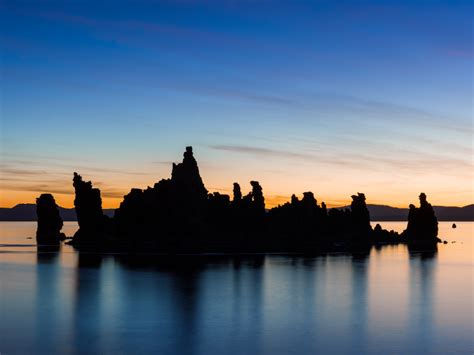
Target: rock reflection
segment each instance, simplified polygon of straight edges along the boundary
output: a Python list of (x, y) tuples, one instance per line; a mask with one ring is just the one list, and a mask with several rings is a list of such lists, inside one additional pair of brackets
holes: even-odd
[(60, 248), (58, 244), (49, 246), (38, 246), (36, 255), (37, 259), (36, 272), (36, 296), (35, 298), (36, 304), (35, 308), (36, 312), (36, 343), (35, 347), (44, 353), (59, 353), (58, 344), (55, 340), (57, 335), (50, 329), (60, 329), (60, 316), (58, 306), (60, 299), (60, 271), (58, 263), (59, 252)]
[(229, 288), (231, 293), (228, 310), (229, 326), (227, 337), (220, 340), (221, 342), (220, 348), (225, 351), (226, 341), (231, 340), (236, 353), (247, 353), (251, 352), (262, 353), (262, 338), (261, 336), (264, 331), (264, 306), (263, 302), (265, 257), (261, 255), (254, 256), (239, 256), (232, 259), (232, 283)]
[[(23, 247), (3, 253), (0, 270), (2, 282), (1, 296), (8, 300), (8, 307), (0, 308), (2, 346), (6, 353), (30, 353), (34, 350), (43, 353), (119, 353), (124, 352), (207, 355), (213, 353), (239, 354), (248, 353), (268, 354), (305, 353), (383, 353), (389, 350), (396, 353), (448, 352), (455, 348), (468, 352), (472, 349), (472, 307), (471, 256), (457, 252), (470, 245), (471, 230), (459, 222), (456, 237), (460, 243), (438, 246), (439, 250), (402, 245), (374, 248), (371, 253), (304, 256), (253, 255), (223, 256), (104, 255), (73, 252), (71, 248), (38, 248), (38, 253), (33, 255)], [(445, 234), (453, 230), (447, 223), (442, 229)]]
[(409, 269), (410, 271), (410, 293), (411, 305), (410, 310), (412, 323), (410, 327), (412, 332), (411, 336), (415, 337), (420, 344), (425, 344), (425, 352), (428, 353), (435, 351), (437, 349), (429, 348), (435, 332), (433, 330), (433, 315), (435, 311), (433, 304), (434, 302), (434, 281), (436, 269), (437, 249), (422, 250), (410, 249)]
[(100, 353), (100, 347), (102, 331), (101, 323), (102, 319), (100, 310), (101, 296), (100, 288), (101, 284), (101, 277), (99, 268), (102, 262), (102, 256), (98, 254), (78, 253), (78, 266), (75, 270), (74, 281), (75, 290), (73, 308), (73, 316), (72, 320), (73, 328), (73, 348), (76, 353), (80, 354), (82, 349), (87, 348), (89, 354), (96, 354)]
[(60, 247), (59, 245), (50, 245), (48, 246), (37, 246), (37, 254), (36, 252), (37, 260), (37, 265), (44, 263), (54, 264), (58, 262)]
[[(74, 349), (88, 348), (91, 353), (114, 352), (140, 344), (140, 349), (146, 352), (156, 350), (165, 353), (203, 354), (203, 349), (220, 354), (230, 347), (233, 353), (270, 353), (286, 350), (298, 345), (305, 349), (320, 350), (331, 348), (341, 352), (350, 351), (344, 343), (334, 342), (338, 336), (346, 333), (352, 350), (361, 353), (370, 352), (368, 304), (368, 287), (369, 253), (310, 257), (258, 256), (209, 256), (107, 255), (79, 252), (77, 267), (74, 271), (75, 294), (73, 303), (72, 332)], [(432, 336), (431, 332), (433, 259), (437, 251), (418, 251), (411, 249), (410, 260), (410, 299), (415, 302), (410, 304), (411, 318), (419, 322), (408, 326), (413, 336), (427, 342)], [(57, 311), (51, 310), (61, 293), (58, 289), (57, 265), (44, 274), (38, 272), (38, 318), (53, 328), (59, 328)], [(38, 265), (57, 263), (58, 253), (49, 250), (38, 250)], [(284, 319), (292, 319), (305, 327), (302, 334), (286, 326), (280, 329), (274, 329)], [(54, 344), (53, 333), (38, 326), (38, 343)], [(140, 328), (140, 338), (122, 337), (123, 330)], [(268, 335), (281, 333), (269, 343)], [(332, 328), (324, 328), (332, 322)], [(384, 253), (383, 248), (375, 253)], [(267, 280), (268, 272), (273, 275)]]
[(358, 353), (362, 354), (367, 352), (368, 334), (368, 287), (369, 253), (365, 253), (363, 254), (356, 254), (352, 256), (351, 281), (351, 303), (349, 319), (353, 331), (351, 333), (352, 337), (351, 342), (354, 349)]

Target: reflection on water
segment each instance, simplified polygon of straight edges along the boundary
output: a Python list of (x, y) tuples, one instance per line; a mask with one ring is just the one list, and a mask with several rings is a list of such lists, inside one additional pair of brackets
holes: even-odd
[[(104, 255), (77, 253), (65, 244), (58, 249), (38, 249), (24, 232), (35, 226), (22, 224), (5, 226), (0, 223), (0, 281), (0, 353), (95, 354), (104, 353), (219, 354), (260, 354), (367, 353), (473, 353), (473, 286), (472, 223), (459, 223), (456, 230), (450, 229), (451, 223), (440, 223), (441, 237), (451, 243), (439, 246), (437, 252), (409, 251), (403, 245), (374, 248), (366, 255), (326, 255), (314, 257), (258, 256), (205, 256), (183, 257)], [(404, 225), (390, 222), (383, 227), (399, 228)]]

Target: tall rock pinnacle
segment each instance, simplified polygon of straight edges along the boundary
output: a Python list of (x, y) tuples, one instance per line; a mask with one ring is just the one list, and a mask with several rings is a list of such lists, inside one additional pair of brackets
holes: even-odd
[(183, 155), (183, 159), (182, 163), (177, 164), (173, 163), (172, 175), (171, 180), (178, 185), (187, 190), (187, 194), (188, 193), (199, 198), (206, 198), (208, 192), (204, 185), (200, 175), (198, 166), (196, 161), (193, 155), (192, 147), (189, 145)]

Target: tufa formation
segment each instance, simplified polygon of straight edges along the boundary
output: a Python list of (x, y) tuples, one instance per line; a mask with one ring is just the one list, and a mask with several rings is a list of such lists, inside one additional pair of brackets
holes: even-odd
[(105, 230), (105, 225), (107, 218), (103, 213), (102, 208), (102, 203), (100, 191), (98, 188), (93, 188), (91, 181), (85, 182), (80, 175), (74, 172), (73, 182), (73, 186), (75, 190), (75, 197), (74, 204), (76, 212), (79, 229), (75, 234), (72, 241), (72, 244), (76, 244), (92, 242), (97, 242), (103, 237)]
[(65, 235), (60, 232), (63, 225), (63, 221), (59, 214), (59, 210), (54, 198), (51, 194), (43, 194), (38, 198), (36, 200), (37, 224), (36, 240), (38, 245), (59, 245), (60, 241), (61, 240), (65, 239)]
[[(216, 192), (210, 194), (204, 185), (191, 147), (186, 147), (182, 162), (172, 165), (171, 178), (162, 180), (143, 190), (134, 188), (126, 195), (111, 220), (102, 213), (100, 190), (93, 187), (91, 182), (85, 182), (80, 175), (74, 172), (75, 205), (79, 227), (71, 243), (77, 246), (103, 250), (118, 249), (128, 251), (151, 250), (169, 253), (180, 252), (309, 252), (324, 250), (368, 250), (373, 243), (437, 242), (437, 220), (432, 207), (427, 201), (425, 193), (420, 195), (420, 208), (410, 207), (407, 229), (401, 234), (383, 229), (378, 225), (372, 228), (364, 193), (353, 194), (350, 208), (328, 210), (324, 202), (319, 205), (312, 191), (304, 192), (301, 200), (294, 194), (291, 201), (266, 211), (262, 185), (257, 181), (250, 181), (250, 192), (244, 195), (238, 182), (233, 183), (233, 197)], [(56, 226), (54, 231), (59, 232), (60, 224), (50, 212), (50, 224)], [(38, 210), (45, 208), (39, 198)]]
[(437, 237), (438, 233), (438, 222), (432, 206), (428, 201), (425, 193), (419, 194), (420, 207), (416, 208), (412, 203), (409, 206), (408, 222), (407, 227), (403, 234), (408, 243), (436, 243), (440, 241)]

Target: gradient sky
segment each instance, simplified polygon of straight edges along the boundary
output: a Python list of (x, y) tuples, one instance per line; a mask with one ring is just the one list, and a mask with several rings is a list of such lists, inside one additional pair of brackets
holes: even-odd
[(269, 206), (274, 205), (309, 190), (331, 206), (345, 205), (353, 193), (366, 192), (368, 202), (404, 206), (417, 201), (418, 192), (425, 191), (433, 205), (463, 205), (474, 203), (473, 169), (473, 44), (474, 2), (470, 1), (268, 1), (93, 1), (1, 1), (1, 151), (0, 206), (7, 207), (22, 202), (33, 203), (42, 192), (52, 192), (60, 206), (73, 207), (72, 172), (76, 171), (102, 189), (104, 207), (116, 207), (131, 187), (145, 187), (171, 174), (171, 162), (181, 160), (185, 146), (192, 145), (207, 189), (230, 193), (234, 181), (240, 182), (244, 192), (249, 190), (248, 180), (260, 180)]

